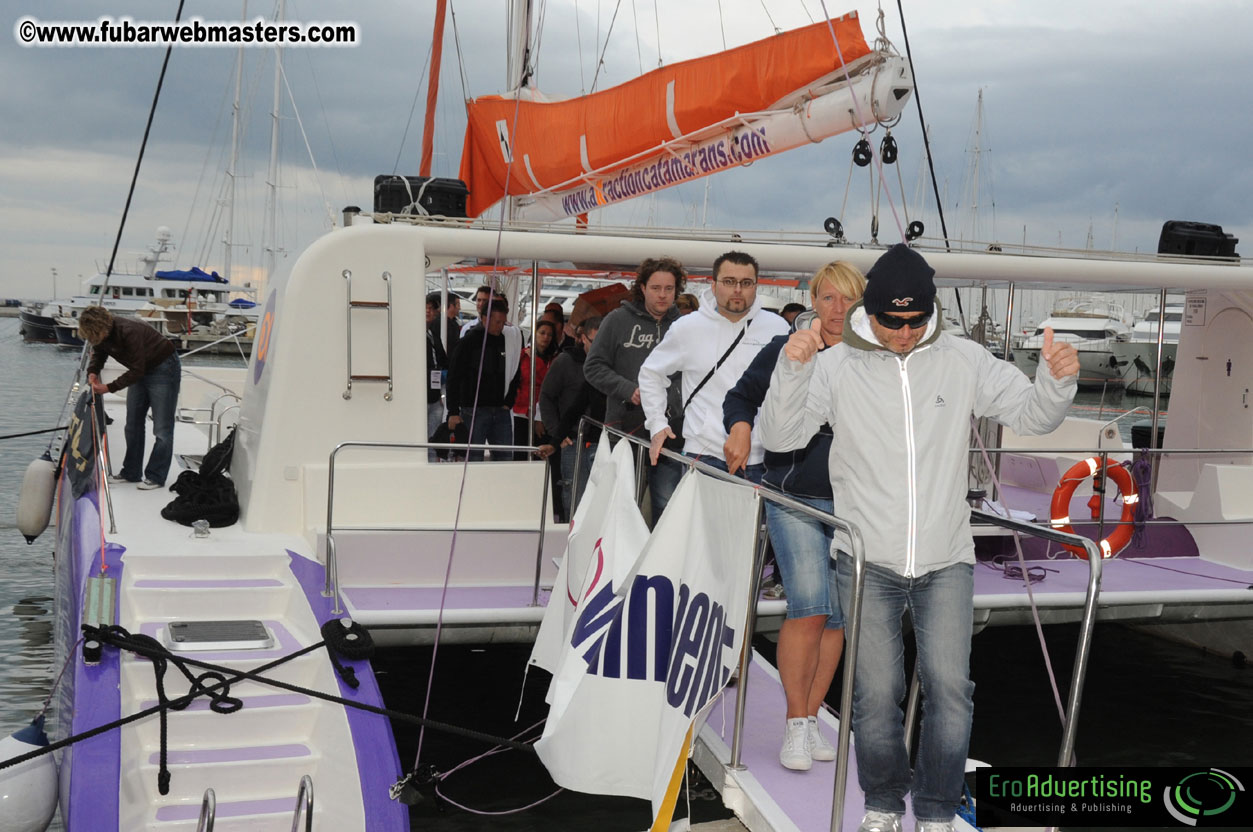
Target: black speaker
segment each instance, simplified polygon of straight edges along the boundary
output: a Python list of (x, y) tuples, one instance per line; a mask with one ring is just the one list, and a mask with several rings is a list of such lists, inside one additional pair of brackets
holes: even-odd
[(443, 178), (408, 177), (387, 175), (379, 175), (374, 179), (374, 213), (425, 214), (437, 216), (465, 218), (468, 189), (462, 180)]
[(1224, 233), (1221, 226), (1213, 224), (1185, 221), (1167, 221), (1163, 225), (1158, 244), (1158, 253), (1189, 256), (1237, 258), (1235, 247), (1239, 240), (1232, 235)]

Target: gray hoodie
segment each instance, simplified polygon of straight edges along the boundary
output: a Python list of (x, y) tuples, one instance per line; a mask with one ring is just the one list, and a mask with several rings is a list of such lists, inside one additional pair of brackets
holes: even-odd
[(876, 338), (860, 302), (847, 315), (843, 341), (802, 364), (780, 353), (758, 423), (764, 445), (773, 452), (803, 448), (822, 424), (830, 423), (834, 432), (829, 465), (834, 500), (841, 516), (861, 530), (867, 560), (906, 576), (920, 576), (958, 562), (974, 563), (973, 540), (969, 525), (967, 466), (971, 414), (991, 417), (1024, 436), (1049, 433), (1062, 423), (1075, 393), (1077, 377), (1055, 380), (1045, 366), (1038, 371), (1034, 383), (1010, 363), (997, 359), (981, 345), (941, 332), (936, 313), (919, 345), (903, 357), (885, 349)]
[[(659, 321), (646, 311), (641, 301), (627, 300), (605, 317), (584, 365), (585, 379), (606, 396), (605, 423), (624, 431), (643, 435), (644, 414), (641, 406), (632, 403), (631, 398), (638, 385), (639, 368), (663, 338), (672, 323), (681, 316), (676, 306), (671, 306)], [(675, 413), (680, 406), (679, 385), (675, 384), (670, 387), (670, 406)]]

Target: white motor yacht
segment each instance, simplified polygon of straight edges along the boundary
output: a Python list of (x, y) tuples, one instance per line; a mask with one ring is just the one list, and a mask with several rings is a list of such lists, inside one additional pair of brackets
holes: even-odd
[(1122, 380), (1121, 367), (1114, 355), (1113, 345), (1130, 338), (1131, 328), (1127, 314), (1119, 303), (1093, 296), (1076, 296), (1059, 299), (1055, 304), (1050, 316), (1040, 323), (1032, 333), (1020, 337), (1014, 347), (1013, 362), (1029, 375), (1034, 375), (1043, 345), (1045, 329), (1052, 328), (1056, 340), (1069, 342), (1075, 346), (1081, 356), (1080, 387), (1098, 387)]
[(1166, 305), (1162, 321), (1162, 309), (1152, 309), (1134, 326), (1129, 340), (1112, 344), (1111, 349), (1121, 369), (1126, 391), (1132, 394), (1150, 396), (1154, 394), (1154, 380), (1156, 372), (1159, 319), (1162, 332), (1162, 364), (1161, 395), (1169, 395), (1184, 312), (1184, 304), (1174, 303)]

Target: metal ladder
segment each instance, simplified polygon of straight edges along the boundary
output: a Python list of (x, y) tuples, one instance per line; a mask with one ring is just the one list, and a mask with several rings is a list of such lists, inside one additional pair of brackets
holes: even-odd
[[(351, 399), (353, 382), (378, 382), (387, 384), (387, 391), (384, 395), (385, 401), (391, 401), (393, 394), (393, 331), (392, 308), (392, 285), (390, 272), (384, 271), (381, 276), (386, 285), (387, 293), (387, 301), (358, 301), (352, 299), (352, 272), (346, 269), (341, 273), (345, 280), (347, 303), (347, 385), (343, 395), (344, 400)], [(352, 329), (353, 313), (355, 309), (381, 310), (387, 312), (387, 356), (388, 366), (386, 375), (372, 374), (358, 374), (353, 372), (352, 349)]]
[[(291, 832), (312, 832), (314, 801), (312, 776), (305, 774), (300, 781), (292, 823)], [(204, 794), (195, 832), (213, 832), (215, 822), (216, 804), (215, 794), (213, 788), (207, 788)], [(303, 827), (301, 823), (302, 811), (304, 820)]]

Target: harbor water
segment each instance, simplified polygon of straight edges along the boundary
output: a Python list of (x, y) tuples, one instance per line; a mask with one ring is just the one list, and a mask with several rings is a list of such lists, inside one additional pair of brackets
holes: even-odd
[[(1236, 662), (1116, 624), (1100, 624), (1096, 629), (1078, 733), (1077, 760), (1087, 766), (1146, 765), (1253, 766), (1253, 670)], [(49, 434), (0, 440), (0, 553), (5, 576), (0, 588), (0, 729), (7, 734), (26, 724), (42, 708), (59, 669), (52, 666), (52, 529), (28, 547), (15, 527), (15, 511), (24, 469), (49, 443)], [(974, 638), (971, 671), (977, 686), (971, 756), (996, 765), (1053, 765), (1063, 733), (1036, 634), (1029, 626), (986, 629)], [(543, 673), (522, 674), (529, 648), (505, 645), (481, 649), (447, 645), (438, 652), (430, 717), (488, 733), (512, 735), (543, 717)], [(21, 342), (18, 319), (0, 317), (0, 387), (6, 394), (0, 413), (0, 437), (56, 426), (75, 368), (78, 352)], [(603, 832), (647, 829), (649, 812), (646, 802), (566, 793), (518, 815), (488, 816), (469, 813), (429, 793), (413, 811), (416, 829), (437, 830), (599, 829)], [(556, 790), (536, 759), (512, 752), (491, 757), (457, 773), (440, 787), (446, 797), (475, 810), (495, 812), (532, 804)], [(431, 658), (431, 650), (384, 650), (375, 664), (392, 708), (420, 714)], [(486, 750), (482, 745), (427, 732), (421, 759), (442, 772)], [(1063, 700), (1067, 694), (1077, 632), (1075, 624), (1046, 627), (1046, 638)], [(690, 798), (693, 823), (729, 816), (708, 784), (694, 776)], [(1143, 402), (1085, 396), (1077, 408), (1095, 409), (1106, 419)], [(417, 750), (416, 730), (397, 728), (402, 765), (411, 765)], [(758, 637), (759, 649), (772, 654), (772, 644)], [(513, 721), (522, 696), (521, 718)]]

